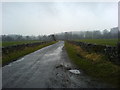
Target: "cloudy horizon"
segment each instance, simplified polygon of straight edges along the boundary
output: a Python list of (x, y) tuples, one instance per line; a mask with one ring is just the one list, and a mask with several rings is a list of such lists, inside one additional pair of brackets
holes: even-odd
[(63, 2), (4, 2), (2, 5), (2, 19), (3, 19), (2, 23), (3, 25), (3, 29), (2, 34), (12, 34), (31, 35), (37, 35), (50, 34), (64, 32), (74, 31), (93, 30), (101, 30), (113, 28), (118, 26), (118, 3), (116, 2), (65, 2), (67, 3)]

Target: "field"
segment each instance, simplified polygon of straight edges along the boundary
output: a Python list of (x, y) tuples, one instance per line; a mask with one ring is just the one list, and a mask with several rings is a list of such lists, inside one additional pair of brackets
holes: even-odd
[(92, 77), (95, 78), (96, 78), (102, 82), (111, 84), (112, 85), (116, 87), (119, 87), (120, 73), (120, 67), (117, 65), (113, 64), (113, 63), (106, 60), (108, 58), (105, 55), (91, 52), (84, 51), (80, 46), (77, 46), (73, 44), (71, 44), (67, 42), (65, 42), (65, 48), (68, 54), (68, 55), (73, 63), (74, 63), (87, 74)]
[(36, 41), (32, 40), (34, 41), (8, 41), (10, 42), (6, 41), (2, 42), (2, 46), (4, 47), (9, 46), (21, 44), (30, 43), (40, 42), (41, 41)]
[(78, 41), (90, 43), (94, 43), (96, 44), (105, 45), (116, 46), (118, 41), (118, 39), (82, 39), (78, 40), (75, 41)]
[[(118, 41), (118, 39), (79, 39), (81, 40), (77, 40), (75, 41), (80, 41), (89, 43), (93, 43), (105, 45), (116, 46)], [(22, 44), (26, 43), (30, 43), (39, 42), (41, 41), (8, 41), (10, 42), (5, 41), (4, 43), (3, 41), (1, 45), (1, 42), (0, 43), (0, 47), (2, 44), (3, 47), (14, 45)]]

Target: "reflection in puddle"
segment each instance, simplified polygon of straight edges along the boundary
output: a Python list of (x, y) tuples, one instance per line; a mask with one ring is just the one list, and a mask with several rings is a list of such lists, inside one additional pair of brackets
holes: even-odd
[(25, 59), (23, 58), (20, 59), (14, 62), (19, 62)]
[(15, 61), (3, 67), (5, 67), (9, 66), (9, 67), (13, 65), (11, 64), (17, 63), (25, 59), (23, 58), (20, 59)]
[(42, 63), (46, 63), (47, 62), (59, 60), (61, 56), (60, 54), (62, 51), (62, 47), (63, 49), (64, 44), (58, 47), (58, 48), (53, 51), (53, 53), (49, 53), (44, 55), (43, 59), (46, 59), (42, 61), (44, 62)]
[(60, 54), (60, 53), (62, 50), (63, 46), (61, 46), (57, 48), (54, 52), (49, 54), (45, 54), (45, 56), (54, 56), (55, 54), (55, 56)]

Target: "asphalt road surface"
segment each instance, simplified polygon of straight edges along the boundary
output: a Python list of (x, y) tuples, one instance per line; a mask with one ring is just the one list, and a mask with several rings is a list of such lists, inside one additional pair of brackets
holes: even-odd
[(96, 80), (92, 79), (88, 76), (81, 70), (79, 68), (80, 74), (75, 74), (68, 71), (71, 69), (78, 69), (76, 66), (71, 63), (64, 48), (64, 41), (59, 41), (58, 43), (45, 47), (32, 53), (25, 56), (18, 60), (11, 63), (10, 64), (3, 67), (2, 70), (3, 88), (101, 88), (110, 87), (110, 86), (99, 82)]

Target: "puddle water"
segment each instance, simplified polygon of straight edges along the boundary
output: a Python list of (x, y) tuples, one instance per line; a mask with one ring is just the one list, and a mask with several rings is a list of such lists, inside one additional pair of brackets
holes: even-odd
[(60, 54), (60, 53), (62, 50), (63, 46), (61, 46), (57, 48), (54, 52), (49, 54), (45, 54), (45, 56), (51, 56), (55, 55), (55, 56)]
[(62, 52), (62, 49), (64, 45), (59, 46), (57, 49), (53, 50), (53, 52), (51, 54), (50, 52), (45, 54), (43, 58), (44, 59), (46, 60), (43, 60), (43, 63), (54, 61), (59, 60), (61, 57), (60, 53)]
[(20, 59), (14, 62), (19, 62), (25, 59), (23, 58)]
[(9, 67), (13, 65), (11, 64), (17, 63), (25, 59), (23, 58), (20, 59), (15, 61), (3, 67), (9, 66)]

